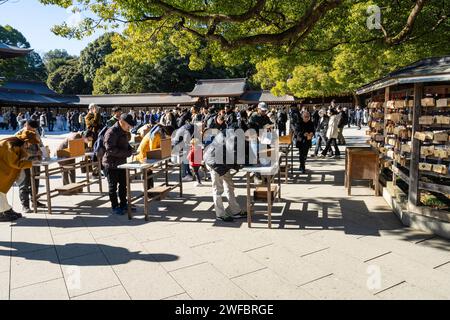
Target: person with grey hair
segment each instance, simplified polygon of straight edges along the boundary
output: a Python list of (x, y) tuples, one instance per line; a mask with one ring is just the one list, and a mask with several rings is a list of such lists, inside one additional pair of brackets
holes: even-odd
[(97, 138), (97, 136), (99, 132), (102, 128), (102, 121), (98, 106), (96, 104), (92, 103), (91, 102), (88, 109), (88, 113), (85, 118), (86, 130), (92, 131), (94, 134), (94, 143)]

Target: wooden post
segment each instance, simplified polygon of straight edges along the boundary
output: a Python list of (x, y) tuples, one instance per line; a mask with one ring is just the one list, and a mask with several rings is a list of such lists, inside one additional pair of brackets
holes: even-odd
[(45, 165), (45, 183), (46, 189), (47, 203), (48, 213), (52, 215), (51, 199), (50, 183), (49, 170), (49, 164)]
[[(148, 181), (148, 168), (146, 168), (142, 170), (143, 175), (144, 197), (144, 207), (145, 221), (148, 221), (148, 188), (149, 190)], [(131, 204), (128, 205), (131, 206)], [(167, 169), (167, 166), (166, 167)]]
[(421, 101), (423, 94), (423, 84), (419, 83), (414, 85), (414, 106), (413, 110), (412, 133), (413, 138), (412, 140), (411, 153), (409, 183), (409, 190), (408, 201), (409, 205), (415, 206), (419, 204), (420, 199), (419, 184), (419, 170), (418, 170), (420, 158), (420, 141), (414, 138), (414, 135), (417, 130), (419, 130), (419, 119), (421, 112)]
[(127, 196), (127, 203), (128, 201), (127, 211), (128, 219), (130, 220), (132, 219), (131, 206), (131, 188), (130, 173), (130, 169), (126, 168), (128, 169), (125, 169), (126, 175)]
[(248, 228), (252, 227), (251, 226), (251, 205), (250, 200), (251, 202), (250, 189), (250, 173), (248, 172), (247, 171), (246, 175), (247, 199), (247, 218)]
[[(100, 193), (103, 194), (102, 181), (102, 169), (101, 160), (102, 159), (98, 158), (98, 181)], [(92, 165), (92, 169), (94, 170), (94, 165)], [(92, 162), (93, 160), (95, 158), (92, 158)]]
[(272, 224), (271, 216), (272, 214), (272, 200), (273, 202), (271, 191), (271, 181), (273, 178), (273, 176), (267, 176), (267, 190), (268, 208), (267, 212), (268, 214), (268, 227), (271, 228)]
[(38, 191), (35, 184), (36, 180), (35, 175), (36, 175), (34, 166), (32, 166), (30, 170), (30, 179), (32, 194), (33, 211), (36, 215), (37, 211), (37, 197)]

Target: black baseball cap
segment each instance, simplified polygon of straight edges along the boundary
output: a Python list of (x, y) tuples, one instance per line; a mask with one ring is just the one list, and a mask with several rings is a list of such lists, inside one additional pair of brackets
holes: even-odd
[(128, 123), (129, 125), (134, 127), (136, 124), (136, 123), (133, 118), (132, 115), (128, 114), (125, 114), (125, 113), (120, 116), (120, 119)]

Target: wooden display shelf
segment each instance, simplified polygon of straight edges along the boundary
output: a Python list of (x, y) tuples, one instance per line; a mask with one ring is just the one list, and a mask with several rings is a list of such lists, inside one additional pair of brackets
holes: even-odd
[(446, 195), (450, 195), (450, 186), (443, 185), (434, 183), (419, 181), (419, 189), (421, 189), (436, 192)]

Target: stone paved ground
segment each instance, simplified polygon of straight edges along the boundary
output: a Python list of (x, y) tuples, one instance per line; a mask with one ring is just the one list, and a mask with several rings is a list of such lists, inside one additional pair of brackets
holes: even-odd
[[(30, 214), (15, 223), (0, 223), (0, 299), (450, 299), (450, 259), (449, 242), (429, 234), (404, 228), (381, 197), (374, 197), (366, 182), (354, 188), (352, 197), (347, 196), (343, 184), (344, 160), (309, 160), (307, 176), (296, 173), (282, 189), (282, 200), (274, 206), (273, 229), (268, 230), (264, 214), (255, 215), (253, 227), (249, 230), (244, 220), (228, 224), (215, 222), (210, 186), (195, 188), (192, 182), (185, 184), (184, 198), (178, 198), (176, 191), (165, 201), (151, 204), (151, 221), (145, 222), (140, 214), (132, 222), (123, 217), (109, 215), (108, 197), (95, 194), (54, 198), (55, 214)], [(245, 182), (241, 173), (236, 178), (238, 200), (245, 207)], [(362, 143), (362, 131), (347, 128), (346, 133), (349, 144)], [(20, 209), (17, 188), (8, 194), (16, 209)], [(53, 146), (58, 143), (59, 137), (50, 137), (46, 142)], [(258, 209), (264, 210), (266, 205), (262, 202)]]

